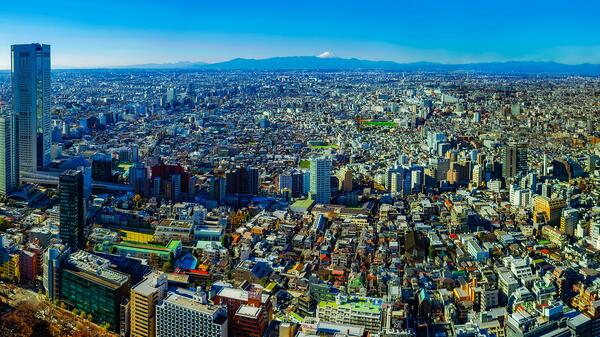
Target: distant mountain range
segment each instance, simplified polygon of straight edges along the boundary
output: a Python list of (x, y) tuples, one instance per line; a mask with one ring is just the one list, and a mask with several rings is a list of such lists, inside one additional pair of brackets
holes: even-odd
[(400, 71), (454, 71), (508, 74), (512, 73), (519, 74), (559, 74), (582, 75), (600, 75), (600, 64), (583, 64), (571, 65), (552, 62), (518, 61), (456, 64), (448, 64), (427, 62), (401, 63), (390, 61), (380, 61), (364, 60), (353, 58), (323, 58), (315, 56), (291, 56), (289, 57), (277, 57), (262, 59), (253, 59), (237, 58), (227, 61), (216, 63), (184, 62), (157, 64), (147, 64), (128, 66), (113, 67), (113, 69), (181, 69), (214, 70), (247, 70), (266, 71), (289, 70), (331, 70), (335, 71), (350, 70), (377, 70)]

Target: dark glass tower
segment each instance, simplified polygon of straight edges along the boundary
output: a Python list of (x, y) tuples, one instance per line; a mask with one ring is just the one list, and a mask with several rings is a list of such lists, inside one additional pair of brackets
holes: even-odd
[(509, 143), (503, 148), (502, 159), (502, 171), (504, 179), (512, 178), (519, 174), (523, 174), (527, 173), (528, 169), (527, 148), (527, 144), (517, 143)]
[(59, 176), (59, 194), (60, 216), (60, 237), (63, 242), (73, 250), (84, 248), (84, 241), (83, 228), (85, 223), (84, 206), (83, 181), (83, 176), (80, 171), (72, 170), (67, 170)]

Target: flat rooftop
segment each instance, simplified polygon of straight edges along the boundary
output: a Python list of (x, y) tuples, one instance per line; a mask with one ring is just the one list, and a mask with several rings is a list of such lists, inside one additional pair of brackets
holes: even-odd
[[(169, 292), (169, 293), (162, 303), (167, 303), (175, 305), (207, 315), (214, 316), (223, 308), (221, 306), (212, 304), (203, 304), (199, 301), (175, 293)], [(220, 319), (215, 323), (224, 322), (224, 316), (223, 319)]]
[(236, 315), (241, 316), (243, 316), (255, 319), (258, 318), (260, 313), (262, 309), (258, 307), (259, 308), (247, 305), (241, 305), (236, 313)]
[[(111, 264), (109, 260), (81, 250), (69, 255), (67, 263), (75, 268), (80, 275), (85, 277), (87, 273), (88, 278), (93, 279), (98, 283), (102, 283), (110, 287), (115, 286), (119, 286), (126, 283), (129, 279), (128, 275), (117, 271), (110, 268)], [(103, 281), (108, 282), (108, 284), (104, 283)]]
[[(222, 297), (242, 300), (247, 302), (248, 300), (248, 291), (242, 289), (234, 288), (224, 288), (216, 295)], [(265, 303), (269, 300), (269, 295), (263, 293), (262, 296), (261, 303)]]

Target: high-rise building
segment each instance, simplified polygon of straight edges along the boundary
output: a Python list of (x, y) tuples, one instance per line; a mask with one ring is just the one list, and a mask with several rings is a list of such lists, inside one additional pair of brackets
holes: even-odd
[(310, 194), (312, 199), (317, 203), (328, 204), (331, 199), (331, 182), (330, 178), (331, 174), (331, 168), (332, 164), (330, 159), (325, 157), (313, 158), (310, 162)]
[(148, 192), (149, 187), (148, 174), (147, 169), (143, 163), (139, 162), (135, 162), (133, 166), (130, 167), (129, 172), (129, 181), (130, 185), (134, 188), (134, 192), (142, 196), (146, 196)]
[(166, 274), (159, 272), (153, 272), (132, 288), (130, 294), (130, 337), (152, 337), (156, 336), (156, 306), (165, 296), (168, 288)]
[(91, 166), (92, 172), (92, 178), (94, 181), (111, 182), (116, 183), (117, 181), (116, 177), (112, 173), (112, 158), (108, 154), (97, 153), (92, 156), (92, 162)]
[(505, 145), (503, 149), (502, 160), (502, 174), (505, 179), (512, 178), (520, 173), (526, 173), (528, 169), (527, 149), (527, 145), (523, 143), (510, 143)]
[(475, 187), (480, 187), (482, 184), (485, 178), (484, 173), (484, 169), (482, 165), (477, 164), (473, 166), (472, 173), (472, 182)]
[(260, 184), (259, 177), (260, 173), (258, 168), (252, 166), (248, 166), (246, 169), (248, 173), (248, 189), (250, 194), (254, 195), (258, 194), (259, 188), (259, 182)]
[(228, 326), (227, 315), (225, 307), (209, 304), (206, 299), (195, 295), (192, 298), (172, 292), (156, 307), (156, 337), (163, 337), (197, 336), (210, 337), (226, 337), (231, 335), (228, 332)]
[(63, 259), (60, 272), (60, 298), (67, 306), (69, 310), (74, 309), (91, 315), (92, 321), (101, 324), (108, 324), (108, 329), (119, 333), (121, 325), (121, 305), (128, 294), (130, 287), (130, 276), (113, 269), (110, 261), (93, 254), (80, 250)]
[(69, 248), (62, 244), (53, 244), (47, 248), (43, 255), (43, 286), (47, 295), (50, 300), (58, 299), (60, 295), (60, 270), (62, 261), (70, 252)]
[(351, 192), (353, 189), (353, 173), (352, 169), (345, 167), (338, 171), (337, 175), (339, 183), (339, 189), (345, 192)]
[(566, 208), (562, 210), (562, 214), (560, 220), (560, 227), (562, 232), (566, 235), (570, 237), (574, 236), (576, 227), (579, 220), (579, 213), (577, 209), (571, 208)]
[(64, 244), (68, 246), (73, 250), (84, 248), (84, 239), (83, 228), (85, 224), (83, 180), (83, 175), (80, 171), (72, 170), (68, 170), (59, 175), (59, 195), (60, 217), (60, 237)]
[(227, 194), (231, 195), (238, 194), (246, 194), (257, 195), (259, 188), (259, 172), (258, 168), (250, 166), (245, 168), (243, 167), (237, 167), (231, 170), (227, 171), (225, 175), (227, 183), (226, 188)]
[(223, 204), (225, 202), (226, 188), (227, 183), (226, 180), (220, 177), (210, 176), (210, 183), (209, 198), (214, 201), (215, 201), (219, 204)]
[(18, 146), (20, 174), (33, 173), (46, 167), (51, 162), (51, 121), (50, 108), (51, 102), (50, 97), (51, 93), (50, 74), (50, 46), (38, 44), (11, 45), (11, 56), (12, 60), (11, 77), (13, 100), (13, 112), (17, 115), (18, 137)]
[(17, 189), (19, 185), (19, 172), (17, 150), (16, 123), (16, 119), (15, 115), (10, 113), (0, 116), (0, 195), (5, 197)]

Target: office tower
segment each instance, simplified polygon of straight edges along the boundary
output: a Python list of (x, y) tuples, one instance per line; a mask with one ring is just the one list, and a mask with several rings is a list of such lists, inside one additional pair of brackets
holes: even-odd
[(133, 166), (130, 167), (129, 172), (129, 184), (134, 188), (134, 192), (142, 196), (146, 196), (148, 192), (148, 175), (147, 170), (144, 164), (139, 162), (135, 162)]
[(527, 149), (527, 145), (523, 143), (519, 144), (515, 143), (510, 143), (505, 145), (503, 149), (502, 164), (502, 174), (505, 179), (512, 178), (521, 173), (526, 173), (528, 169)]
[(303, 171), (302, 176), (302, 194), (305, 195), (309, 195), (310, 191), (310, 186), (311, 182), (310, 175), (310, 170), (306, 170), (308, 171)]
[(535, 214), (543, 214), (543, 217), (546, 224), (554, 226), (558, 226), (560, 223), (560, 219), (562, 211), (566, 204), (564, 200), (560, 198), (552, 199), (542, 196), (537, 196), (534, 201), (534, 219), (536, 219)]
[(152, 182), (152, 196), (156, 198), (160, 198), (161, 196), (161, 177), (156, 176), (158, 177), (153, 177)]
[(51, 93), (50, 74), (50, 45), (28, 44), (11, 46), (11, 53), (12, 63), (11, 78), (13, 98), (13, 112), (17, 115), (18, 137), (18, 148), (20, 168), (20, 174), (33, 173), (46, 167), (51, 162), (51, 121), (50, 108), (51, 102), (50, 97)]
[(223, 204), (225, 202), (226, 190), (226, 184), (227, 186), (226, 180), (220, 177), (210, 176), (210, 183), (209, 198), (215, 201), (219, 204)]
[(191, 195), (189, 195), (195, 191), (190, 191), (190, 185), (191, 176), (181, 165), (173, 165), (162, 164), (151, 167), (151, 174), (153, 186), (153, 196), (160, 198), (165, 198), (176, 201), (186, 196), (191, 197)]
[(76, 309), (85, 315), (90, 314), (93, 322), (100, 324), (108, 324), (108, 330), (119, 332), (121, 325), (121, 305), (129, 293), (130, 285), (130, 276), (113, 269), (109, 260), (87, 252), (80, 250), (63, 259), (60, 274), (60, 298), (67, 306), (68, 310)]
[(283, 193), (284, 191), (288, 191), (291, 195), (293, 185), (292, 174), (290, 171), (283, 173), (278, 176), (278, 191), (279, 193)]
[(68, 246), (73, 250), (84, 249), (84, 241), (83, 228), (85, 224), (84, 201), (83, 180), (83, 176), (80, 171), (72, 170), (68, 170), (59, 175), (59, 194), (60, 216), (60, 237), (64, 244)]
[(170, 193), (165, 193), (169, 196), (170, 200), (176, 201), (180, 201), (181, 199), (182, 185), (181, 179), (182, 181), (182, 176), (179, 174), (172, 174), (170, 183), (171, 189)]
[(310, 160), (310, 191), (311, 199), (315, 200), (316, 203), (326, 204), (330, 202), (331, 196), (330, 175), (331, 177), (331, 160), (325, 157), (315, 158)]
[(10, 113), (0, 116), (0, 196), (6, 197), (17, 189), (19, 185), (19, 167), (17, 151), (16, 124), (16, 119), (15, 115)]
[(574, 236), (576, 227), (579, 220), (579, 214), (577, 209), (571, 208), (566, 208), (562, 210), (562, 215), (560, 219), (560, 228), (562, 232), (566, 235), (570, 237)]
[(227, 171), (225, 175), (227, 182), (227, 194), (233, 195), (234, 194), (249, 194), (253, 195), (258, 194), (259, 186), (259, 171), (257, 168), (250, 166), (246, 168), (240, 167)]
[(131, 146), (131, 161), (136, 162), (140, 161), (139, 160), (139, 146), (136, 144), (135, 144)]
[(248, 175), (248, 190), (249, 194), (256, 195), (258, 194), (259, 188), (259, 169), (255, 167), (249, 166), (246, 168)]
[(167, 90), (166, 99), (167, 103), (168, 103), (171, 105), (173, 105), (177, 99), (177, 95), (176, 90), (175, 88), (170, 88)]
[(132, 287), (130, 294), (130, 337), (152, 337), (156, 336), (156, 305), (165, 297), (168, 287), (166, 274), (156, 271), (146, 276), (140, 283)]
[(53, 244), (47, 248), (43, 255), (43, 285), (46, 294), (50, 300), (58, 299), (60, 295), (60, 273), (61, 263), (64, 258), (70, 254), (70, 249), (62, 244)]
[(449, 159), (443, 158), (430, 158), (430, 165), (435, 171), (435, 176), (436, 182), (445, 181), (447, 178), (447, 173), (450, 168), (450, 163)]
[(112, 159), (110, 155), (100, 153), (96, 153), (91, 157), (92, 161), (91, 167), (92, 169), (92, 178), (94, 181), (109, 182), (117, 182), (115, 178), (112, 173)]

